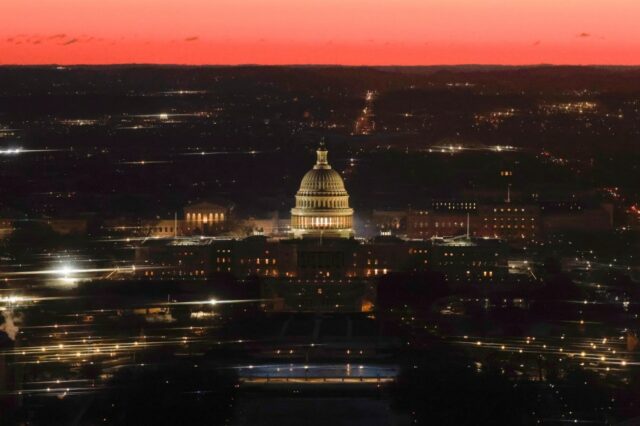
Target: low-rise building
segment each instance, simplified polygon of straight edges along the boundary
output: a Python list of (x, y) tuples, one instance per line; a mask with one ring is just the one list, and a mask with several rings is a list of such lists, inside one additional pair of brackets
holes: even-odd
[(207, 202), (200, 202), (184, 207), (184, 223), (183, 227), (184, 235), (211, 235), (222, 232), (228, 229), (230, 209), (230, 207), (224, 205)]
[(613, 205), (607, 203), (597, 204), (572, 201), (570, 202), (549, 202), (541, 204), (541, 216), (542, 224), (545, 234), (552, 234), (560, 232), (603, 231), (611, 230), (613, 227)]

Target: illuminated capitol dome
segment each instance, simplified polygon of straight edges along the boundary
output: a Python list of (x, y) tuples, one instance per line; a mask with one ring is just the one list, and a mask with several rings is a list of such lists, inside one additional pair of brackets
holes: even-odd
[(337, 171), (332, 169), (327, 160), (327, 150), (322, 143), (317, 151), (317, 161), (313, 168), (303, 176), (300, 187), (296, 195), (296, 205), (291, 211), (291, 226), (294, 237), (298, 238), (305, 237), (349, 237), (353, 235), (353, 210), (349, 206), (349, 196), (345, 188), (343, 180)]

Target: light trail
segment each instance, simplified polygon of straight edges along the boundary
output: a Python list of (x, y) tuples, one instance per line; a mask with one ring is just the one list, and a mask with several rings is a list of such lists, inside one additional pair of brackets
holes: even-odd
[(178, 154), (185, 156), (195, 156), (218, 155), (252, 155), (270, 153), (275, 151), (266, 151), (251, 150), (247, 151), (207, 151), (191, 152)]
[(57, 152), (68, 151), (70, 150), (58, 149), (25, 149), (21, 147), (15, 147), (13, 148), (0, 149), (0, 155), (9, 156), (14, 156), (23, 154), (40, 153)]
[(209, 305), (213, 306), (223, 304), (249, 303), (255, 303), (273, 301), (273, 299), (248, 299), (226, 300), (220, 300), (211, 298), (213, 299), (199, 300), (195, 301), (173, 302), (167, 302), (159, 304), (168, 306), (175, 305)]
[[(468, 336), (453, 336), (447, 340), (455, 344), (464, 345), (475, 350), (491, 350), (513, 354), (546, 355), (554, 355), (566, 360), (578, 361), (582, 367), (589, 369), (610, 372), (623, 371), (627, 367), (635, 367), (640, 366), (640, 361), (636, 360), (637, 353), (625, 350), (623, 342), (613, 345), (616, 339), (612, 337), (587, 339), (578, 337), (570, 338), (563, 337), (557, 338), (537, 338), (533, 337), (525, 338), (492, 338)], [(622, 340), (623, 336), (619, 336), (618, 341)]]
[(173, 162), (174, 161), (164, 160), (140, 160), (138, 161), (122, 161), (117, 163), (117, 164), (128, 165), (145, 165), (164, 164), (172, 164)]
[(475, 145), (453, 144), (446, 144), (444, 145), (432, 145), (426, 150), (430, 153), (436, 153), (453, 154), (465, 151), (478, 152), (492, 152), (496, 153), (511, 152), (516, 152), (523, 151), (523, 149), (518, 147), (507, 145), (497, 145), (493, 146), (473, 144)]
[(43, 269), (28, 271), (23, 271), (5, 272), (0, 274), (0, 278), (22, 276), (52, 275), (64, 279), (73, 276), (81, 276), (85, 274), (110, 272), (123, 273), (134, 273), (138, 270), (143, 270), (147, 267), (134, 265), (103, 268), (79, 268), (66, 264), (56, 268)]

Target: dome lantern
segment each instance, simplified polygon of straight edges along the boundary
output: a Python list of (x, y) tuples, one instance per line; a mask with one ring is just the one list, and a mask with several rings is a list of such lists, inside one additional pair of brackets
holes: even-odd
[(331, 167), (328, 163), (328, 152), (325, 147), (323, 142), (321, 143), (317, 151), (316, 150), (317, 157), (317, 161), (315, 167), (314, 165), (314, 169), (325, 168), (331, 168)]

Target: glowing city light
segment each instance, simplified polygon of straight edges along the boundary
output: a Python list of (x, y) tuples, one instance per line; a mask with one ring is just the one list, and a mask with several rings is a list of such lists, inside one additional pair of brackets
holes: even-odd
[(74, 276), (79, 271), (70, 265), (66, 264), (55, 270), (57, 276), (59, 281), (65, 284), (71, 285), (77, 283), (78, 278)]

